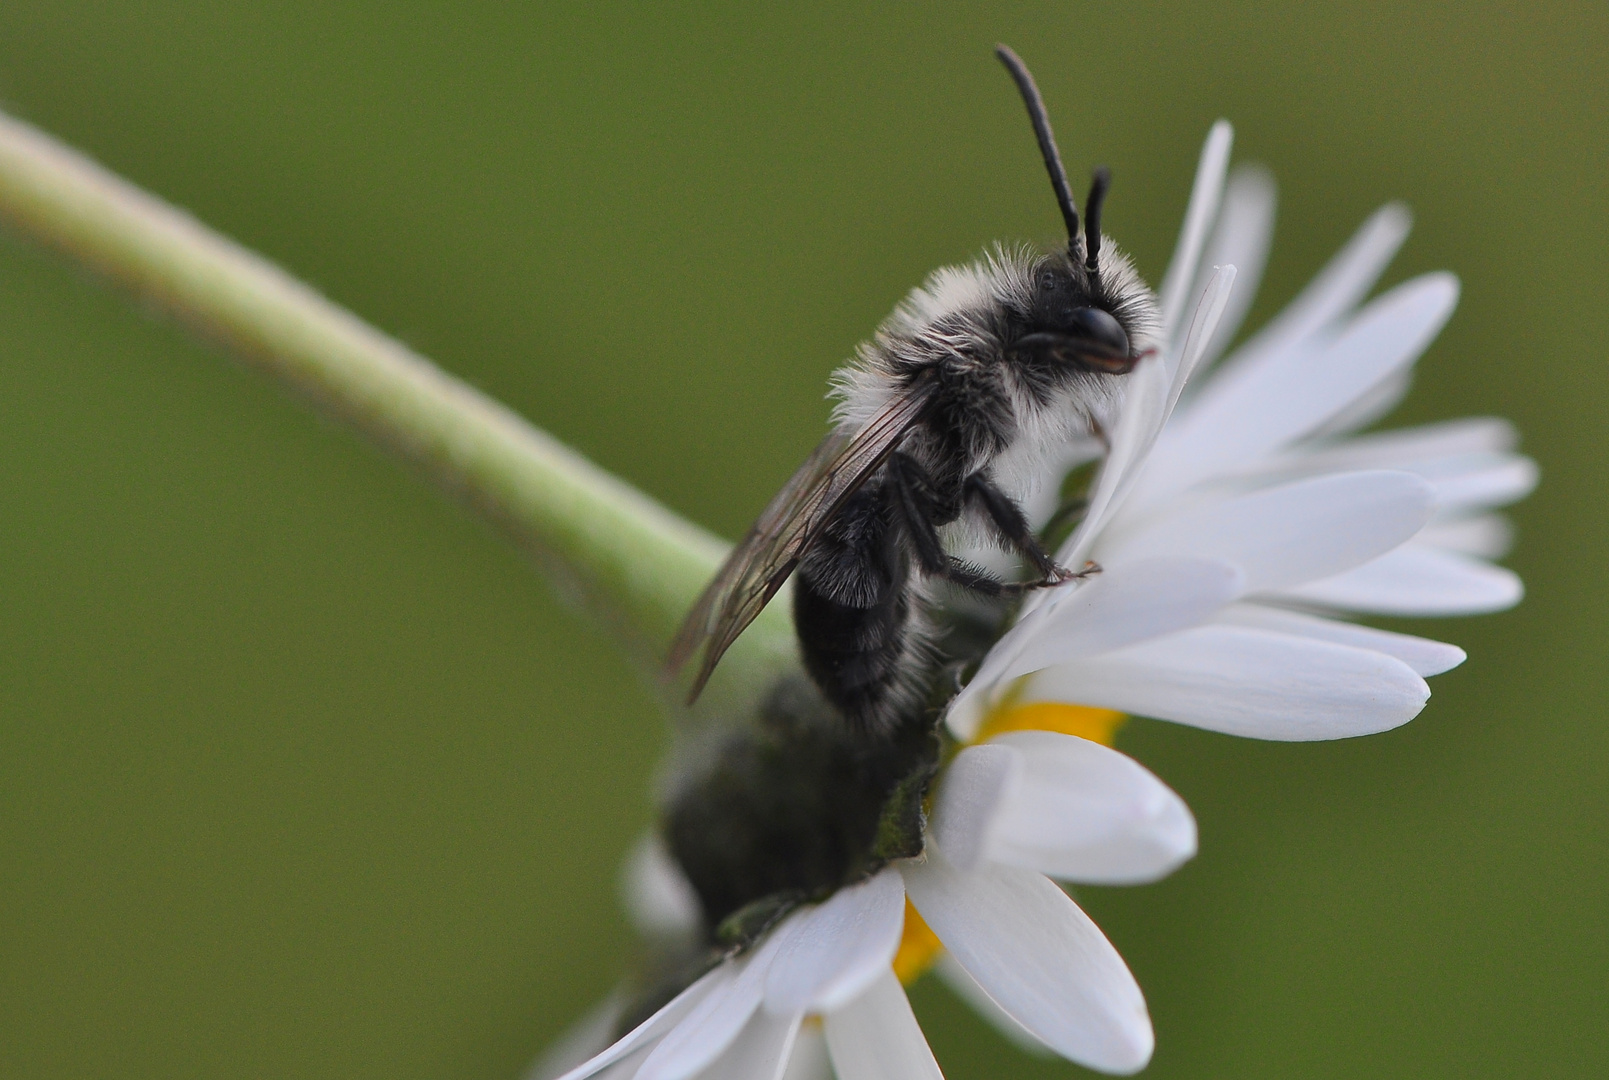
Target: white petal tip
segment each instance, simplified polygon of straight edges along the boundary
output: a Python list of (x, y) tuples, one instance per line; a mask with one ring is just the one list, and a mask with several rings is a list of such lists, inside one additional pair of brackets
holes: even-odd
[(1368, 220), (1360, 231), (1366, 231), (1391, 238), (1390, 246), (1394, 251), (1411, 231), (1413, 223), (1413, 214), (1408, 205), (1401, 201), (1392, 201), (1381, 206)]
[(1111, 1018), (1118, 1026), (1106, 1033), (1105, 1045), (1093, 1047), (1087, 1053), (1071, 1059), (1090, 1068), (1112, 1075), (1132, 1075), (1141, 1071), (1148, 1065), (1154, 1053), (1155, 1037), (1148, 1013), (1142, 1009), (1138, 1014), (1123, 1021), (1116, 1017)]
[(1248, 162), (1237, 165), (1231, 174), (1230, 183), (1233, 188), (1248, 193), (1256, 193), (1263, 198), (1272, 198), (1277, 188), (1276, 178), (1271, 170), (1265, 165), (1255, 162)]
[(1434, 288), (1447, 294), (1449, 303), (1455, 306), (1461, 294), (1461, 282), (1457, 275), (1449, 271), (1434, 271), (1421, 276), (1420, 280), (1428, 288)]
[(1148, 1065), (1153, 1053), (1154, 1047), (1148, 1044), (1142, 1051), (1139, 1047), (1131, 1054), (1114, 1062), (1108, 1066), (1094, 1066), (1104, 1072), (1114, 1075), (1133, 1075), (1139, 1073)]
[(1461, 647), (1441, 643), (1443, 651), (1433, 657), (1428, 656), (1420, 663), (1415, 666), (1417, 673), (1423, 677), (1438, 675), (1462, 665), (1467, 658), (1467, 654)]

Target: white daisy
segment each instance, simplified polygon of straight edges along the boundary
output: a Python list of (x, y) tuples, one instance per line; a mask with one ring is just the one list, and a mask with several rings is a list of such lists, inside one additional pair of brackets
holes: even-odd
[[(1261, 170), (1241, 170), (1225, 184), (1231, 131), (1220, 122), (1207, 141), (1181, 240), (1161, 292), (1167, 347), (1161, 363), (1137, 370), (1085, 519), (1060, 555), (1065, 565), (1093, 558), (1104, 573), (1040, 597), (994, 649), (949, 713), (950, 728), (962, 739), (977, 738), (992, 710), (1073, 702), (1260, 738), (1295, 740), (1345, 737), (1389, 729), (1414, 717), (1429, 697), (1423, 678), (1460, 664), (1465, 654), (1454, 646), (1341, 622), (1324, 614), (1444, 615), (1495, 610), (1516, 603), (1523, 591), (1515, 574), (1484, 562), (1506, 548), (1507, 527), (1490, 509), (1528, 494), (1537, 479), (1534, 463), (1513, 452), (1513, 429), (1503, 421), (1481, 418), (1345, 439), (1401, 400), (1414, 362), (1450, 316), (1457, 297), (1457, 280), (1445, 273), (1423, 274), (1358, 307), (1407, 233), (1408, 215), (1397, 205), (1381, 209), (1296, 301), (1184, 396), (1185, 380), (1233, 335), (1265, 259), (1273, 214), (1273, 184)], [(1246, 267), (1229, 302), (1217, 258)], [(1180, 317), (1191, 295), (1200, 297), (1190, 321)]]

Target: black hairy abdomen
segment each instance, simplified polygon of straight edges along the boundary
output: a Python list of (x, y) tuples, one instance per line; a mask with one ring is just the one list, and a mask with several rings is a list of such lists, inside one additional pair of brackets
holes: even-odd
[[(921, 816), (892, 814), (890, 803), (902, 784), (911, 785), (908, 810), (916, 812), (937, 758), (938, 742), (930, 727), (907, 724), (873, 746), (850, 734), (815, 686), (796, 675), (782, 680), (761, 707), (756, 723), (734, 729), (700, 775), (685, 782), (665, 810), (665, 839), (699, 897), (709, 931), (742, 907), (782, 892), (817, 897), (873, 872), (885, 858), (911, 856), (921, 849)], [(896, 840), (889, 850), (891, 826)]]
[(795, 592), (795, 621), (806, 669), (828, 699), (857, 729), (877, 733), (888, 721), (886, 705), (898, 686), (907, 648), (909, 601), (904, 593), (896, 590), (870, 608), (851, 607), (824, 596), (804, 580)]
[(805, 668), (828, 701), (864, 734), (884, 734), (897, 722), (902, 690), (918, 675), (912, 671), (910, 560), (884, 484), (874, 482), (854, 495), (804, 554), (795, 579), (794, 620)]

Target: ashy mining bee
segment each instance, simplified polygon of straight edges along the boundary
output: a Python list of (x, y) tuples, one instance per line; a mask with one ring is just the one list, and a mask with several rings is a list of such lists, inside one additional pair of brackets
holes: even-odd
[[(1067, 246), (1047, 253), (1000, 247), (973, 264), (940, 270), (911, 293), (835, 377), (835, 427), (759, 516), (688, 614), (667, 661), (672, 673), (704, 649), (688, 701), (695, 700), (724, 652), (792, 575), (795, 579), (794, 620), (806, 670), (827, 701), (866, 740), (886, 737), (925, 703), (935, 670), (930, 628), (931, 583), (942, 580), (986, 596), (1007, 596), (1065, 581), (1080, 571), (1058, 565), (1036, 537), (1019, 504), (1027, 483), (1073, 439), (1098, 430), (1157, 325), (1154, 295), (1100, 231), (1101, 211), (1110, 176), (1097, 168), (1080, 221), (1039, 92), (1021, 59), (1003, 45), (996, 50), (1025, 101), (1066, 228)], [(1008, 582), (947, 551), (940, 529), (971, 526), (1020, 555), (1037, 575), (1029, 581)]]

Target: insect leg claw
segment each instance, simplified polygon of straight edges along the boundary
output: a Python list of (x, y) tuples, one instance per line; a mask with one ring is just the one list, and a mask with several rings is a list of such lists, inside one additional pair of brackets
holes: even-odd
[(1102, 567), (1094, 561), (1087, 561), (1080, 570), (1075, 571), (1059, 566), (1054, 569), (1049, 579), (1044, 583), (1044, 587), (1052, 587), (1072, 581), (1081, 581), (1093, 576), (1102, 572)]

